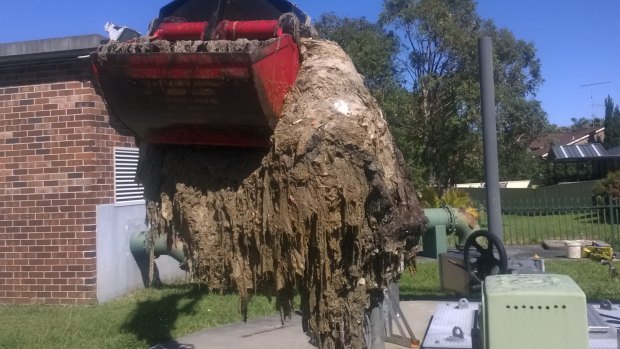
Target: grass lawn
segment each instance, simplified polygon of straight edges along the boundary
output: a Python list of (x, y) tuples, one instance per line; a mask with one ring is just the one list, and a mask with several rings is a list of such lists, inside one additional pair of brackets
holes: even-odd
[[(239, 310), (239, 297), (235, 295), (218, 295), (208, 294), (194, 285), (171, 286), (160, 289), (142, 290), (120, 300), (96, 306), (52, 306), (30, 305), (0, 306), (0, 348), (145, 348), (206, 328), (242, 321)], [(256, 318), (276, 313), (274, 303), (269, 301), (264, 297), (254, 297), (249, 308), (249, 318)]]
[(536, 215), (531, 216), (521, 215), (504, 215), (502, 216), (505, 244), (537, 244), (546, 239), (562, 240), (571, 239), (601, 240), (611, 242), (611, 224), (599, 220), (598, 215), (583, 212), (583, 214), (571, 213), (562, 214)]
[[(203, 329), (241, 321), (242, 317), (238, 310), (239, 300), (237, 295), (210, 295), (193, 284), (140, 291), (122, 299), (102, 305), (92, 306), (46, 306), (34, 305), (0, 306), (0, 348), (146, 348)], [(547, 271), (570, 275), (584, 290), (589, 300), (602, 299), (620, 300), (620, 279), (609, 279), (607, 267), (589, 260), (552, 261), (546, 260)], [(416, 275), (406, 272), (400, 282), (401, 300), (429, 299), (454, 299), (455, 295), (440, 291), (437, 261), (425, 261), (419, 262)], [(275, 314), (274, 303), (270, 303), (265, 297), (254, 297), (249, 307), (249, 317), (254, 318)], [(620, 269), (620, 263), (616, 262), (616, 267)]]
[[(546, 272), (570, 275), (584, 291), (588, 300), (596, 300), (609, 299), (613, 301), (620, 301), (620, 278), (610, 279), (608, 272), (608, 267), (590, 260), (583, 259), (581, 260), (545, 260)], [(428, 299), (454, 298), (455, 295), (440, 290), (438, 266), (436, 261), (427, 261), (418, 263), (417, 273), (413, 274), (409, 272), (405, 272), (400, 283), (401, 299), (405, 300)], [(620, 271), (620, 262), (616, 261), (613, 265)]]

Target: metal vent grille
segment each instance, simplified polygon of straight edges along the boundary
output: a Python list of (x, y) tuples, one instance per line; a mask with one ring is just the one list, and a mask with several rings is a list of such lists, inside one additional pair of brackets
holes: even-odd
[(132, 148), (114, 148), (114, 164), (115, 186), (115, 203), (135, 203), (144, 201), (144, 191), (142, 186), (136, 183), (135, 178), (138, 163), (139, 155), (138, 149)]

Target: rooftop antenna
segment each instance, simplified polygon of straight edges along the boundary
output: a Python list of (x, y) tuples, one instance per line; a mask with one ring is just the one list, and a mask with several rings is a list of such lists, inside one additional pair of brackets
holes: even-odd
[[(584, 84), (581, 85), (581, 89), (583, 89), (585, 87), (590, 87), (590, 91), (591, 109), (592, 110), (591, 117), (594, 118), (595, 116), (594, 109), (595, 105), (593, 100), (592, 90), (592, 86), (607, 84), (609, 84), (612, 82), (610, 81), (605, 81), (603, 82), (599, 82)], [(598, 104), (596, 106), (600, 106), (602, 105)]]

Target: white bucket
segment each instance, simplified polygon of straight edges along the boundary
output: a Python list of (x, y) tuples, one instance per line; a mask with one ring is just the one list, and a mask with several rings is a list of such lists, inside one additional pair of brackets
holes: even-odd
[(566, 250), (566, 257), (570, 259), (577, 259), (581, 258), (581, 245), (579, 242), (573, 241), (567, 241), (565, 242)]

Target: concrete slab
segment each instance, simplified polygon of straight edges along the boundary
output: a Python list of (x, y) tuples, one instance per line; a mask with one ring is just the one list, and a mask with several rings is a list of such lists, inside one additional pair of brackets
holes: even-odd
[(151, 349), (228, 349), (236, 348), (259, 349), (263, 348), (278, 349), (294, 348), (305, 349), (311, 349), (316, 348), (309, 343), (309, 338), (302, 332), (301, 316), (294, 314), (291, 320), (287, 321), (283, 327), (279, 316), (268, 317), (249, 321), (246, 323), (239, 323), (202, 331), (180, 338), (173, 342), (162, 344)]
[[(422, 343), (427, 329), (433, 315), (438, 304), (443, 303), (443, 301), (401, 301), (400, 304), (401, 309), (413, 332), (417, 339)], [(402, 346), (386, 343), (386, 349), (402, 349)]]
[(520, 246), (505, 246), (506, 251), (509, 258), (530, 258), (536, 255), (544, 259), (565, 259), (565, 249), (559, 250), (553, 250), (545, 249), (541, 246), (537, 245), (524, 245)]
[[(565, 247), (562, 247), (562, 249), (546, 249), (541, 246), (537, 245), (521, 245), (515, 246), (511, 245), (509, 246), (505, 246), (506, 253), (509, 258), (531, 258), (536, 255), (544, 259), (566, 259)], [(437, 259), (425, 257), (421, 255), (417, 255), (416, 259), (418, 263), (429, 261), (436, 261)], [(450, 248), (448, 252), (453, 253), (460, 253), (455, 249)]]
[[(156, 346), (150, 349), (230, 349), (234, 348), (245, 349), (311, 349), (316, 348), (309, 343), (309, 339), (302, 331), (301, 319), (300, 315), (293, 315), (292, 320), (288, 321), (282, 327), (279, 316), (250, 320), (247, 324), (239, 323), (202, 331), (179, 338), (174, 341)], [(416, 337), (422, 342), (424, 334), (439, 301), (407, 301), (400, 303), (402, 310)], [(396, 345), (388, 344), (385, 349), (393, 349), (404, 348)]]

